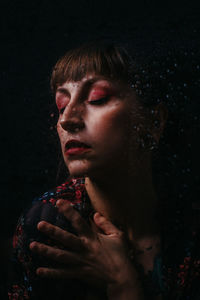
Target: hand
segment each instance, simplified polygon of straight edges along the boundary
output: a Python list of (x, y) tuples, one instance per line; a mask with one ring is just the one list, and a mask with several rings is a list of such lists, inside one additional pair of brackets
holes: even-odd
[(133, 266), (128, 257), (128, 250), (125, 241), (124, 233), (117, 228), (109, 221), (98, 213), (94, 213), (94, 221), (90, 227), (77, 211), (70, 206), (66, 201), (58, 200), (57, 205), (59, 210), (71, 223), (78, 234), (77, 236), (49, 223), (42, 221), (38, 223), (38, 229), (52, 239), (64, 247), (65, 249), (57, 248), (36, 242), (30, 243), (30, 250), (60, 264), (61, 267), (55, 268), (47, 268), (41, 267), (37, 269), (38, 276), (53, 278), (76, 278), (84, 281), (88, 281), (95, 284), (99, 283), (111, 287), (111, 290), (116, 287), (130, 286), (136, 288), (138, 284), (137, 274)]

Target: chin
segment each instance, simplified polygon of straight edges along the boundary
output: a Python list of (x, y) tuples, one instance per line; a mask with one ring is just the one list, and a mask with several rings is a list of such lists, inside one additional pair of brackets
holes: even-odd
[(78, 160), (74, 161), (68, 162), (67, 167), (69, 171), (70, 175), (70, 176), (75, 177), (84, 177), (90, 173), (90, 167), (87, 161), (85, 160)]
[(71, 177), (77, 178), (84, 177), (93, 177), (93, 178), (97, 177), (102, 176), (105, 174), (106, 167), (107, 166), (103, 165), (103, 168), (101, 164), (99, 165), (93, 161), (91, 161), (84, 159), (86, 160), (77, 160), (71, 161), (67, 163), (67, 167)]

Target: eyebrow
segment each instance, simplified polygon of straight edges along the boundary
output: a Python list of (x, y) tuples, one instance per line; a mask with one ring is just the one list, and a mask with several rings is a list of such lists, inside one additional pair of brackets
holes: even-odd
[[(90, 79), (86, 79), (82, 84), (80, 88), (80, 92), (90, 87), (95, 83), (98, 81), (103, 80), (108, 81), (108, 79), (104, 77), (100, 76), (96, 77), (94, 77)], [(69, 93), (69, 90), (66, 88), (61, 86), (57, 88), (56, 93), (58, 92), (63, 93)]]

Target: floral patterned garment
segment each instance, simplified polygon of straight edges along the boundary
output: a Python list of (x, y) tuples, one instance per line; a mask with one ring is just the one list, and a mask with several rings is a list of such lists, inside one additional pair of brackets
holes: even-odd
[[(83, 178), (70, 180), (53, 190), (46, 193), (41, 197), (34, 200), (32, 204), (20, 218), (13, 241), (13, 254), (12, 258), (13, 274), (12, 283), (8, 294), (10, 300), (33, 299), (65, 299), (69, 300), (82, 299), (106, 299), (106, 291), (94, 289), (90, 286), (77, 280), (67, 280), (63, 281), (59, 280), (40, 279), (35, 275), (35, 271), (38, 266), (49, 266), (49, 261), (43, 258), (39, 258), (30, 252), (29, 245), (31, 241), (36, 240), (53, 246), (53, 242), (39, 232), (36, 227), (39, 220), (44, 220), (76, 234), (70, 224), (62, 215), (57, 212), (56, 201), (61, 198), (71, 202), (74, 208), (88, 221), (93, 212), (85, 187)], [(153, 299), (158, 299), (155, 297), (162, 294), (162, 299), (177, 300), (200, 300), (200, 232), (193, 230), (185, 236), (175, 230), (173, 236), (168, 229), (164, 235), (163, 248), (161, 254), (155, 258), (154, 267), (153, 271), (145, 275), (139, 270), (146, 294), (148, 300)]]

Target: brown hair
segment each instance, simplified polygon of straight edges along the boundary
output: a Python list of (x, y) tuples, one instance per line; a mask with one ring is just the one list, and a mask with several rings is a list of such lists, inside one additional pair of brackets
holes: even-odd
[(92, 42), (83, 45), (79, 47), (68, 51), (64, 56), (59, 59), (54, 68), (52, 73), (51, 82), (51, 89), (54, 94), (57, 88), (57, 87), (67, 81), (78, 81), (88, 74), (94, 74), (102, 75), (109, 78), (115, 79), (119, 79), (122, 81), (130, 81), (130, 74), (131, 58), (123, 47), (112, 44), (101, 42), (96, 43)]

